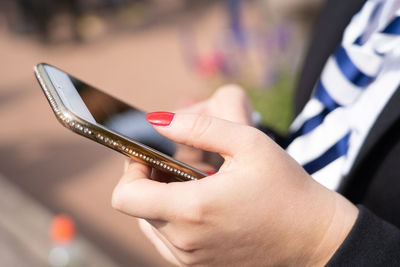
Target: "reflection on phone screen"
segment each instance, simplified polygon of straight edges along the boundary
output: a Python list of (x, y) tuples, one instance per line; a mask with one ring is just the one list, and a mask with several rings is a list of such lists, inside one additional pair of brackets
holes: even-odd
[(62, 71), (50, 66), (45, 67), (53, 84), (57, 89), (65, 105), (75, 114), (93, 123), (101, 125), (128, 138), (139, 142), (157, 150), (171, 156), (175, 153), (175, 143), (160, 135), (145, 119), (145, 113), (131, 106), (126, 104), (107, 94), (69, 75)]

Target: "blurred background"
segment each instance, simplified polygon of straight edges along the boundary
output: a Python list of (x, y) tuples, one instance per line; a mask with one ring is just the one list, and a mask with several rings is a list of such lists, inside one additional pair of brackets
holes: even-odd
[(140, 232), (135, 220), (113, 210), (110, 205), (111, 193), (122, 172), (124, 157), (95, 143), (80, 137), (64, 129), (56, 120), (33, 74), (33, 65), (42, 62), (50, 63), (145, 111), (172, 110), (210, 96), (219, 85), (232, 82), (241, 84), (249, 94), (255, 108), (262, 115), (262, 121), (284, 134), (292, 117), (291, 103), (294, 83), (312, 25), (322, 1), (266, 0), (35, 0), (0, 0), (0, 258), (1, 266), (64, 266), (70, 257), (84, 262), (83, 266), (169, 266)]

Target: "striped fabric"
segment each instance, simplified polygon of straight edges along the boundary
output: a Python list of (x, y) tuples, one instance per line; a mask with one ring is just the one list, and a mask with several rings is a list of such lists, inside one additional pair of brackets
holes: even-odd
[(291, 126), (291, 138), (286, 151), (291, 155), (301, 164), (308, 173), (318, 180), (318, 176), (323, 176), (320, 181), (328, 181), (324, 184), (333, 190), (337, 187), (344, 172), (343, 168), (349, 148), (350, 142), (353, 132), (350, 110), (380, 77), (387, 57), (399, 41), (400, 28), (399, 0), (368, 0), (358, 14), (355, 15), (345, 31), (342, 42), (333, 54), (327, 61), (322, 71), (321, 76), (314, 89), (312, 97)]

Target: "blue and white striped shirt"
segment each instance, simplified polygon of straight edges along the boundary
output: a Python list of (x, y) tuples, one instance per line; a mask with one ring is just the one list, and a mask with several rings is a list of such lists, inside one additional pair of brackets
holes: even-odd
[(366, 137), (377, 118), (392, 95), (400, 85), (400, 0), (368, 0), (361, 9), (353, 18), (345, 30), (341, 44), (335, 52), (328, 60), (317, 83), (312, 97), (290, 127), (294, 138), (287, 148), (287, 152), (301, 164), (320, 183), (333, 190), (337, 189), (341, 180), (349, 171)]

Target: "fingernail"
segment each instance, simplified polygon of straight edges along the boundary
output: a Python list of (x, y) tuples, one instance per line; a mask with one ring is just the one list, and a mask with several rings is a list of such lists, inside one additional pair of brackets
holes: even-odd
[(203, 171), (209, 175), (214, 175), (212, 174), (218, 173), (216, 171), (212, 170), (208, 171)]
[(167, 112), (151, 112), (153, 113), (148, 113), (146, 116), (146, 120), (153, 125), (160, 126), (169, 126), (174, 117), (175, 113)]

